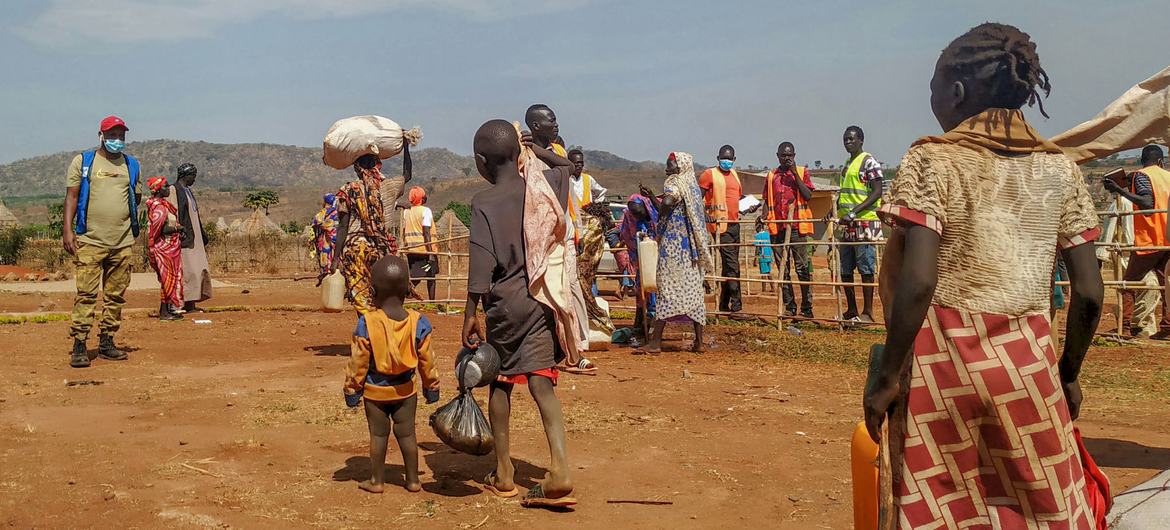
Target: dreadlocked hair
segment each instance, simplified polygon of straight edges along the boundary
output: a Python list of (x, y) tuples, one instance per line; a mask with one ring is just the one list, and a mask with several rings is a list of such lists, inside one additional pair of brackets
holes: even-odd
[(1035, 43), (1030, 40), (1030, 36), (1013, 26), (988, 22), (975, 27), (953, 41), (942, 53), (939, 64), (949, 72), (986, 81), (989, 85), (991, 103), (997, 107), (1016, 109), (1026, 105), (1038, 105), (1042, 115), (1047, 118), (1040, 93), (1047, 97), (1052, 90), (1048, 75), (1040, 65)]
[(601, 225), (603, 231), (608, 231), (612, 229), (616, 226), (608, 202), (593, 202), (581, 208), (582, 212), (597, 218)]

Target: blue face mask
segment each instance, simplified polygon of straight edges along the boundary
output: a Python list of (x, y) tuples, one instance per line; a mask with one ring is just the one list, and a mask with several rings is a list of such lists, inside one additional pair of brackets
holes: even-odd
[(722, 171), (726, 172), (731, 171), (734, 165), (734, 161), (726, 159), (719, 159), (719, 167)]
[(104, 148), (109, 152), (113, 154), (117, 154), (122, 152), (125, 147), (125, 143), (124, 140), (112, 139), (106, 139), (103, 143)]

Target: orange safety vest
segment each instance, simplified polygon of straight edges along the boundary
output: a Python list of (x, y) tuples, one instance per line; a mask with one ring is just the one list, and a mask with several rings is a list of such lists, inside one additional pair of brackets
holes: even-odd
[[(1167, 213), (1162, 212), (1144, 215), (1137, 215), (1133, 216), (1135, 242), (1134, 247), (1154, 247), (1167, 245)], [(1170, 172), (1156, 166), (1149, 166), (1139, 171), (1148, 176), (1153, 190), (1154, 205), (1153, 210), (1166, 210), (1170, 202)], [(1135, 254), (1150, 254), (1158, 251), (1153, 250), (1139, 251)], [(1135, 185), (1131, 183), (1131, 193), (1136, 193)]]
[[(815, 234), (812, 213), (808, 204), (797, 191), (795, 201), (796, 207), (795, 211), (796, 219), (809, 221), (797, 223), (797, 233), (801, 236), (810, 236)], [(765, 190), (769, 210), (766, 215), (766, 220), (772, 221), (776, 220), (773, 190), (773, 182), (778, 173), (778, 168), (770, 171), (766, 177)], [(778, 235), (780, 228), (780, 223), (766, 223), (770, 235)], [(807, 167), (796, 166), (797, 178), (804, 180), (807, 174)]]
[(707, 170), (711, 178), (711, 189), (704, 194), (704, 199), (708, 232), (717, 235), (723, 234), (727, 231), (730, 218), (730, 208), (734, 208), (738, 215), (738, 198), (734, 204), (728, 204), (727, 187), (734, 183), (735, 188), (742, 189), (737, 173), (733, 168), (726, 177), (719, 168), (712, 168)]

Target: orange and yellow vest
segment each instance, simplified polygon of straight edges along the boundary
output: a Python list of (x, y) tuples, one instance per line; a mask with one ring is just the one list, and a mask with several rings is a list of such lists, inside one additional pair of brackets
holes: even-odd
[[(1133, 216), (1134, 230), (1134, 247), (1158, 247), (1167, 245), (1167, 213), (1162, 212), (1145, 215), (1137, 215)], [(1170, 172), (1156, 166), (1150, 166), (1139, 171), (1149, 177), (1153, 192), (1154, 204), (1153, 209), (1165, 211), (1170, 203)], [(1149, 254), (1157, 251), (1153, 250), (1139, 251), (1135, 254)], [(1136, 193), (1135, 186), (1131, 184), (1131, 193)]]
[[(814, 235), (814, 229), (812, 213), (807, 202), (800, 195), (796, 190), (795, 205), (795, 218), (799, 220), (808, 220), (808, 222), (801, 222), (797, 224), (797, 233), (802, 236), (809, 236)], [(779, 172), (779, 168), (770, 170), (766, 178), (765, 189), (769, 209), (766, 215), (766, 220), (772, 221), (776, 220), (773, 191), (773, 182)], [(768, 234), (777, 235), (780, 231), (781, 224), (777, 223), (767, 223)], [(795, 166), (797, 177), (802, 180), (807, 176), (807, 167)]]
[(718, 167), (707, 170), (711, 178), (711, 189), (704, 196), (705, 210), (708, 224), (707, 228), (709, 233), (717, 235), (725, 233), (728, 227), (728, 222), (732, 217), (729, 212), (729, 208), (735, 208), (738, 215), (738, 201), (734, 204), (728, 205), (727, 189), (729, 185), (734, 185), (734, 189), (741, 189), (737, 172), (733, 169), (726, 176)]
[(421, 254), (427, 252), (437, 252), (437, 246), (433, 243), (424, 247), (425, 240), (424, 233), (425, 228), (422, 224), (426, 206), (418, 205), (403, 211), (402, 218), (403, 235), (405, 246), (410, 247), (405, 252), (408, 254)]
[(579, 200), (570, 188), (569, 199), (569, 216), (573, 223), (574, 235), (575, 241), (579, 240), (579, 233), (581, 229), (580, 212), (582, 208), (592, 203), (591, 188), (591, 176), (584, 172), (581, 174), (582, 196)]

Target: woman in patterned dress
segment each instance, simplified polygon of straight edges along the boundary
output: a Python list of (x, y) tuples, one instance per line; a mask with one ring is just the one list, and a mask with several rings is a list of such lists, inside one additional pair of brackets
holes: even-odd
[[(887, 415), (894, 499), (885, 511), (903, 528), (1103, 529), (1108, 486), (1078, 442), (1073, 423), (1080, 410), (1079, 370), (1099, 320), (1104, 289), (1092, 242), (1100, 233), (1092, 199), (1078, 166), (1056, 145), (1040, 136), (1027, 122), (1020, 108), (1038, 101), (1051, 88), (1029, 36), (1012, 27), (988, 22), (959, 37), (941, 53), (931, 85), (931, 108), (946, 134), (919, 139), (905, 155), (880, 215), (896, 227), (883, 263), (883, 294), (892, 296), (885, 348), (875, 349), (864, 399), (866, 426), (876, 442)], [(1051, 281), (1058, 249), (1067, 263), (1072, 289), (1064, 353), (1058, 360), (1050, 333)]]
[(146, 202), (148, 218), (148, 253), (150, 265), (155, 269), (160, 285), (160, 298), (159, 319), (164, 321), (179, 320), (184, 318), (174, 310), (183, 306), (182, 264), (181, 259), (180, 236), (183, 230), (177, 223), (177, 208), (166, 199), (170, 194), (170, 187), (165, 177), (153, 177), (146, 182), (153, 195)]
[[(384, 211), (380, 192), (384, 177), (381, 171), (382, 161), (375, 155), (364, 155), (354, 162), (353, 168), (359, 179), (346, 184), (337, 193), (338, 230), (330, 273), (341, 270), (347, 284), (347, 297), (360, 315), (376, 309), (370, 271), (373, 264), (383, 256), (397, 253), (397, 242), (387, 229), (383, 217)], [(409, 172), (411, 167), (408, 147), (403, 145), (404, 172)]]
[(335, 194), (330, 193), (323, 196), (323, 207), (314, 218), (312, 226), (314, 236), (312, 248), (316, 254), (322, 278), (329, 271), (333, 258), (338, 222), (337, 200)]
[(666, 322), (692, 323), (696, 336), (691, 351), (703, 352), (703, 329), (706, 319), (703, 283), (704, 274), (714, 269), (709, 236), (705, 228), (704, 201), (694, 173), (692, 156), (686, 153), (676, 152), (669, 155), (666, 165), (667, 177), (662, 198), (648, 195), (659, 214), (658, 238), (659, 250), (657, 285), (656, 321), (644, 352), (654, 354), (660, 353), (663, 334)]

